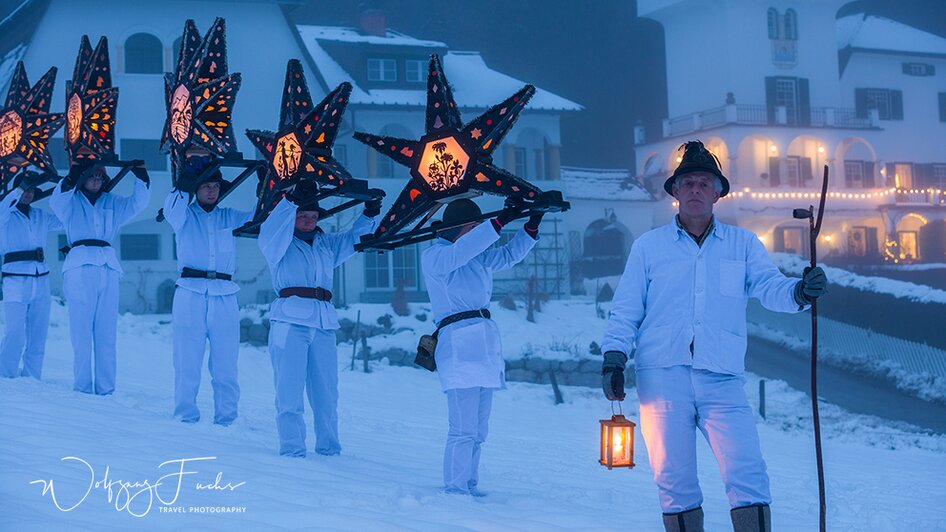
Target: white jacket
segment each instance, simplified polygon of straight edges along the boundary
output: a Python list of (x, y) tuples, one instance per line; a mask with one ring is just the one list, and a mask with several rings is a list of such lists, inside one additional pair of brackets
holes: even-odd
[[(354, 246), (362, 236), (373, 231), (380, 217), (369, 218), (363, 215), (354, 221), (352, 229), (346, 232), (332, 233), (317, 232), (311, 245), (294, 236), (297, 206), (283, 197), (261, 226), (258, 244), (270, 268), (274, 291), (278, 294), (281, 289), (289, 287), (306, 287), (333, 290), (333, 270), (355, 254)], [(279, 321), (324, 329), (335, 329), (339, 327), (336, 311), (332, 303), (313, 299), (292, 296), (287, 298), (278, 298), (270, 305), (270, 321)]]
[[(453, 243), (445, 239), (437, 239), (422, 255), (422, 267), (435, 321), (439, 322), (449, 315), (464, 311), (487, 309), (491, 299), (494, 272), (511, 268), (525, 257), (537, 242), (521, 228), (506, 245), (495, 249), (487, 249), (500, 238), (489, 221), (476, 227)], [(438, 373), (443, 390), (474, 387), (501, 388), (505, 387), (504, 368), (499, 329), (493, 320), (474, 318), (450, 324), (440, 331), (435, 355)]]

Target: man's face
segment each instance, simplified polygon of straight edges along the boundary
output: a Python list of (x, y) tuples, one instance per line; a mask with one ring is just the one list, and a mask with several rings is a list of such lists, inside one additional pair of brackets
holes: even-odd
[(674, 182), (672, 190), (679, 203), (679, 213), (698, 217), (712, 214), (714, 204), (720, 198), (720, 194), (717, 190), (717, 177), (708, 173), (699, 172), (680, 175)]
[(196, 192), (197, 199), (200, 204), (206, 206), (215, 205), (218, 200), (220, 191), (220, 182), (205, 182), (199, 186)]
[(86, 179), (83, 185), (84, 190), (90, 193), (96, 193), (100, 191), (103, 185), (104, 181), (104, 174), (100, 171), (96, 171)]
[(295, 228), (298, 231), (308, 233), (315, 231), (319, 217), (318, 211), (298, 211), (296, 215)]
[(25, 205), (29, 205), (32, 201), (34, 197), (35, 192), (35, 188), (31, 188), (22, 193), (19, 203)]

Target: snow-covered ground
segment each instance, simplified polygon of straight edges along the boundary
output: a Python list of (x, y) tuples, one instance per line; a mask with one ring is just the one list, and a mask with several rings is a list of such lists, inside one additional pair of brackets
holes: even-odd
[[(171, 334), (168, 316), (122, 316), (119, 321), (118, 391), (109, 398), (71, 392), (72, 368), (65, 310), (54, 304), (43, 383), (28, 379), (0, 380), (0, 530), (240, 529), (245, 530), (335, 529), (352, 530), (661, 530), (660, 515), (643, 444), (636, 443), (636, 469), (607, 471), (596, 463), (598, 420), (609, 414), (609, 405), (594, 388), (563, 387), (565, 404), (554, 406), (550, 387), (513, 383), (496, 397), (489, 439), (484, 448), (480, 484), (490, 495), (482, 499), (439, 494), (441, 455), (446, 429), (445, 405), (435, 377), (422, 370), (375, 365), (369, 374), (348, 371), (343, 348), (340, 354), (340, 420), (344, 451), (337, 457), (282, 458), (277, 455), (271, 368), (265, 348), (242, 346), (240, 419), (228, 429), (212, 425), (212, 394), (207, 374), (198, 400), (205, 418), (195, 426), (178, 423), (170, 417), (172, 389)], [(932, 436), (822, 404), (829, 524), (830, 530), (946, 530), (946, 437)], [(773, 525), (778, 530), (815, 530), (818, 507), (809, 401), (782, 382), (767, 382), (767, 419), (758, 422), (773, 489)], [(699, 469), (704, 489), (707, 530), (729, 530), (728, 508), (717, 468), (705, 442), (699, 440)], [(555, 327), (503, 322), (505, 345), (550, 342)], [(638, 419), (633, 389), (624, 408), (631, 419)], [(757, 379), (750, 374), (746, 385), (754, 402)], [(154, 483), (166, 476), (154, 490), (120, 483)], [(42, 480), (54, 482), (44, 496)], [(310, 425), (308, 445), (315, 445)]]

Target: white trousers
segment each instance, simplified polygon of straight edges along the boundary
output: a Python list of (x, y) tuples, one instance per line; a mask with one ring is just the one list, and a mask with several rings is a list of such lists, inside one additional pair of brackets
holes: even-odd
[[(48, 275), (38, 277), (18, 276), (3, 277), (4, 306), (6, 329), (0, 348), (0, 376), (11, 378), (18, 376), (29, 376), (37, 379), (41, 378), (49, 321), (51, 300)], [(20, 370), (21, 358), (23, 363)]]
[(63, 276), (63, 291), (66, 298), (70, 321), (70, 335), (74, 353), (74, 389), (79, 392), (106, 395), (113, 393), (115, 388), (116, 362), (116, 334), (119, 294), (119, 273), (105, 266), (84, 265), (65, 272)]
[(279, 450), (280, 455), (306, 456), (306, 429), (304, 417), (304, 390), (313, 413), (316, 442), (315, 451), (320, 454), (331, 455), (339, 454), (341, 450), (339, 439), (337, 410), (338, 394), (338, 373), (336, 339), (335, 331), (277, 321), (271, 321), (269, 344), (274, 376), (276, 421), (280, 443)]
[(681, 512), (701, 506), (703, 499), (697, 475), (695, 431), (699, 429), (708, 442), (716, 458), (731, 508), (757, 504), (770, 504), (769, 480), (753, 415), (744, 391), (745, 377), (716, 373), (684, 366), (638, 369), (636, 378), (640, 407), (640, 426), (659, 493), (659, 501), (664, 513)]
[(200, 413), (196, 403), (199, 390), (206, 346), (210, 343), (208, 364), (213, 392), (215, 412), (214, 423), (228, 426), (236, 419), (240, 390), (238, 382), (238, 360), (240, 336), (238, 301), (236, 295), (212, 296), (176, 287), (172, 309), (172, 322), (174, 334), (173, 349), (173, 361), (175, 373), (175, 399), (174, 416), (185, 422), (199, 421)]
[(443, 472), (444, 482), (444, 490), (449, 493), (469, 493), (477, 488), (481, 444), (485, 442), (488, 432), (488, 423), (491, 409), (493, 389), (489, 388), (475, 387), (473, 388), (450, 389), (445, 391), (448, 403), (449, 429), (445, 448)]

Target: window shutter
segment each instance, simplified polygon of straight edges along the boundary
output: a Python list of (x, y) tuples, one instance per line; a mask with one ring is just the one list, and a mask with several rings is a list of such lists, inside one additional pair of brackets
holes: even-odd
[(863, 188), (873, 188), (875, 185), (875, 179), (874, 174), (875, 166), (874, 162), (870, 161), (863, 162)]
[(868, 118), (867, 99), (867, 89), (861, 88), (857, 88), (855, 91), (855, 102), (856, 118)]
[(809, 92), (809, 80), (805, 78), (798, 78), (798, 102), (799, 106), (798, 110), (799, 114), (799, 124), (802, 126), (810, 126), (811, 122), (811, 114)]
[(780, 161), (779, 157), (769, 157), (769, 185), (774, 188), (780, 184)]
[(913, 178), (914, 176), (913, 184), (914, 188), (923, 188), (931, 185), (933, 170), (932, 164), (914, 164), (913, 171)]
[(809, 180), (813, 179), (812, 159), (808, 157), (801, 157), (800, 162), (800, 170), (802, 179), (802, 183)]
[(896, 171), (894, 163), (887, 163), (885, 167), (886, 169), (886, 187), (894, 187), (896, 183), (895, 179), (895, 175)]
[(903, 106), (902, 91), (898, 90), (889, 90), (890, 106), (890, 120), (903, 120)]
[(775, 110), (776, 104), (776, 77), (765, 77), (765, 84), (766, 102), (767, 110), (767, 119), (769, 124), (774, 124), (776, 120), (776, 114)]
[(946, 93), (938, 93), (939, 103), (939, 120), (942, 122), (946, 122)]

